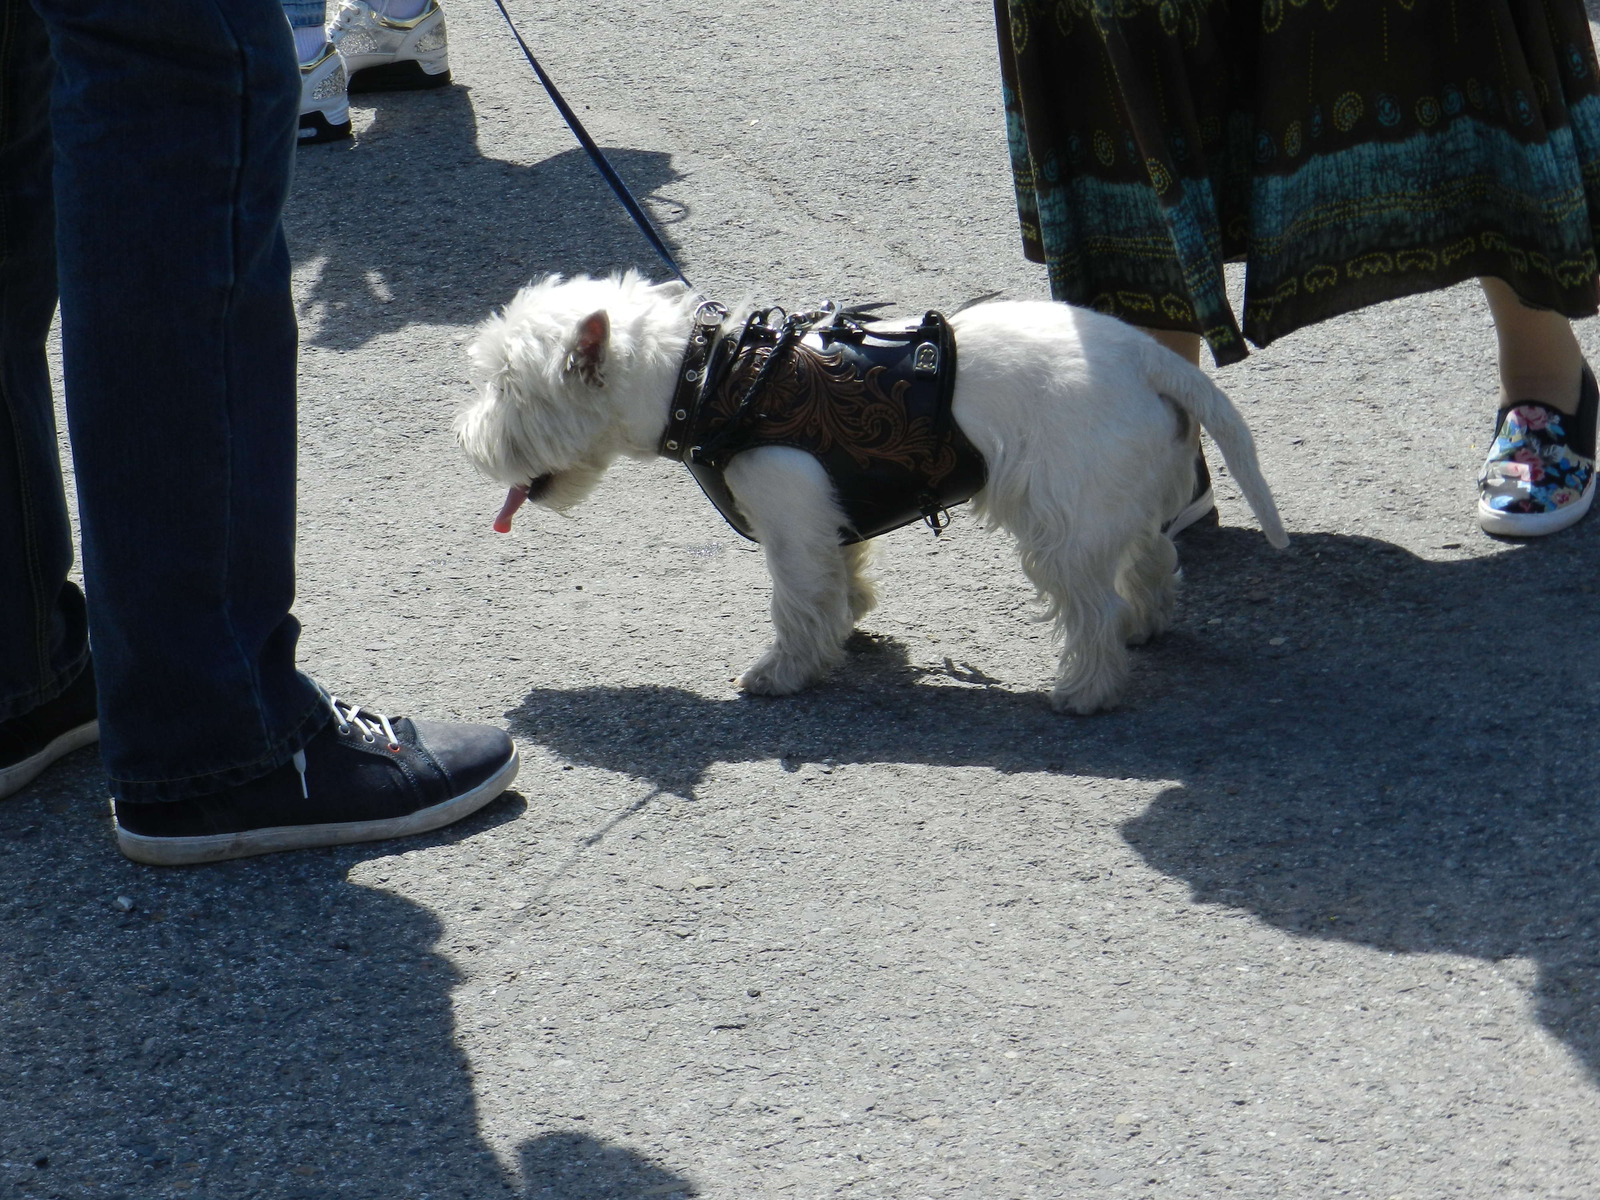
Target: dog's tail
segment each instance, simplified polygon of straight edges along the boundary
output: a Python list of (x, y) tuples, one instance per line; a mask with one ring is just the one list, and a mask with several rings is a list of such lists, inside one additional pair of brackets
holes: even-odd
[(1147, 378), (1158, 393), (1174, 401), (1196, 419), (1217, 443), (1229, 468), (1272, 546), (1281, 550), (1288, 546), (1288, 538), (1267, 482), (1261, 472), (1251, 432), (1229, 398), (1204, 372), (1152, 340), (1145, 349)]

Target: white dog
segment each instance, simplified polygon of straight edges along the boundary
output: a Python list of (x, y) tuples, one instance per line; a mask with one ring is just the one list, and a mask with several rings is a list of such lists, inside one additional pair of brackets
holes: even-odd
[[(1063, 648), (1052, 698), (1056, 708), (1086, 714), (1115, 704), (1128, 677), (1126, 648), (1165, 629), (1175, 597), (1177, 557), (1161, 525), (1190, 500), (1195, 483), (1193, 418), (1212, 435), (1272, 546), (1287, 546), (1286, 536), (1243, 419), (1206, 375), (1128, 324), (1091, 311), (1043, 301), (982, 303), (951, 316), (959, 353), (951, 413), (987, 464), (987, 482), (971, 499), (980, 518), (1013, 534), (1023, 568), (1045, 602)], [(481, 471), (512, 489), (495, 527), (505, 530), (524, 497), (561, 511), (584, 499), (616, 457), (654, 458), (661, 441), (700, 301), (681, 284), (653, 285), (632, 272), (608, 279), (552, 277), (524, 288), (502, 312), (482, 324), (469, 350), (478, 394), (458, 415), (459, 442)], [(837, 662), (855, 622), (875, 604), (864, 543), (840, 546), (839, 530), (848, 525), (828, 476), (815, 456), (789, 446), (761, 446), (738, 454), (726, 465), (725, 482), (763, 549), (773, 585), (774, 642), (737, 681), (749, 693), (791, 694), (821, 680)]]

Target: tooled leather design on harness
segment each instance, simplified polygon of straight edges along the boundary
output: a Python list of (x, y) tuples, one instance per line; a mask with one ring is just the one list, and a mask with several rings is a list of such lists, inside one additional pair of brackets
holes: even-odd
[(723, 471), (736, 454), (760, 445), (785, 445), (813, 454), (827, 471), (849, 523), (840, 530), (841, 545), (861, 541), (921, 519), (940, 530), (949, 507), (967, 501), (986, 481), (985, 462), (951, 417), (956, 347), (947, 321), (932, 311), (916, 326), (887, 329), (830, 310), (793, 317), (771, 310), (753, 315), (740, 335), (716, 336), (708, 320), (698, 318), (661, 452), (684, 461), (706, 494), (735, 530), (754, 541), (754, 534), (727, 487)]

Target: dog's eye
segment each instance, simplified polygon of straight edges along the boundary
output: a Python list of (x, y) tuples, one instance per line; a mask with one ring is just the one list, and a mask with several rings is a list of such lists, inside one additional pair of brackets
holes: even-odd
[(546, 474), (535, 479), (530, 482), (527, 489), (527, 500), (536, 501), (549, 489), (553, 481), (553, 474)]

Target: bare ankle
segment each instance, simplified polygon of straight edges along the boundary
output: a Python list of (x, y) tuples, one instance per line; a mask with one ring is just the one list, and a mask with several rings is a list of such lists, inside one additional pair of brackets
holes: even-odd
[(1199, 365), (1202, 342), (1200, 335), (1190, 332), (1167, 330), (1162, 330), (1140, 327), (1143, 331), (1165, 347), (1194, 365)]
[(1526, 402), (1536, 402), (1568, 414), (1576, 413), (1584, 363), (1583, 354), (1568, 320), (1557, 312), (1530, 306), (1504, 281), (1488, 277), (1480, 280), (1495, 323), (1499, 353), (1500, 393), (1497, 406), (1502, 409)]

